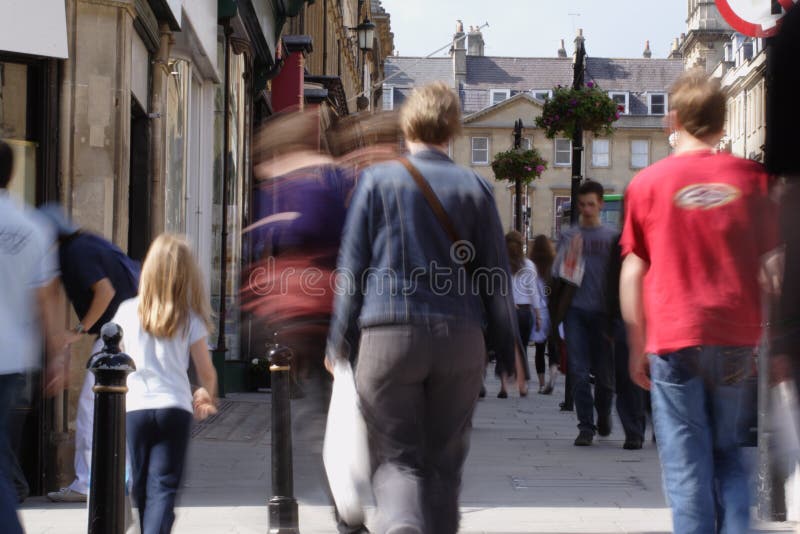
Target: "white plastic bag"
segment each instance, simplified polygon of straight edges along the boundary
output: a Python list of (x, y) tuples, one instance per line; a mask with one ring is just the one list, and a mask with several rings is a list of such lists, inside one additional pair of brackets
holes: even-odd
[(339, 516), (349, 525), (356, 526), (364, 523), (364, 510), (360, 492), (369, 487), (370, 475), (370, 460), (368, 447), (366, 426), (360, 410), (351, 364), (345, 360), (339, 360), (334, 365), (334, 380), (323, 447), (323, 459), (331, 490)]

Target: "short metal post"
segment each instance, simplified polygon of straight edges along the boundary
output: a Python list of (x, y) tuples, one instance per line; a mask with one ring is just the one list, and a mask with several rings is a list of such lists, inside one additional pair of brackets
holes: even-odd
[(89, 369), (95, 376), (95, 384), (93, 388), (95, 395), (90, 489), (88, 534), (125, 534), (125, 469), (126, 447), (125, 402), (127, 390), (126, 376), (135, 370), (135, 364), (129, 356), (121, 352), (119, 347), (123, 334), (121, 327), (114, 323), (106, 323), (100, 331), (104, 346), (102, 351), (93, 355), (88, 364)]
[(290, 390), (292, 352), (288, 347), (282, 346), (276, 342), (269, 352), (272, 396), (271, 466), (272, 476), (272, 497), (269, 502), (269, 534), (299, 534), (298, 505), (293, 494), (292, 430), (291, 425)]

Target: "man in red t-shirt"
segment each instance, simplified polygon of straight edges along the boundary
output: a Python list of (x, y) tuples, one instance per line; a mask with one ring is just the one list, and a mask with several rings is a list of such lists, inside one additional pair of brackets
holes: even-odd
[(626, 215), (621, 245), (624, 258), (620, 286), (621, 306), (629, 336), (631, 376), (637, 384), (652, 390), (653, 416), (668, 501), (672, 507), (674, 532), (747, 532), (749, 527), (748, 476), (739, 456), (739, 416), (744, 404), (744, 380), (751, 374), (753, 349), (760, 339), (762, 322), (758, 273), (761, 256), (776, 246), (776, 210), (768, 196), (769, 178), (759, 164), (714, 151), (723, 134), (726, 100), (718, 85), (703, 73), (692, 71), (678, 79), (670, 96), (670, 122), (678, 137), (674, 154), (637, 174), (627, 189), (625, 203)]

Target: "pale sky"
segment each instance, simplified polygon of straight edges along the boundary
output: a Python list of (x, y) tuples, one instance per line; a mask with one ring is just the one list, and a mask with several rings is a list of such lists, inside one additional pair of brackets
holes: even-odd
[[(663, 58), (669, 54), (672, 40), (686, 30), (688, 4), (687, 0), (382, 0), (382, 4), (391, 17), (391, 25), (395, 38), (395, 48), (402, 56), (424, 56), (449, 43), (456, 28), (456, 19), (462, 19), (466, 32), (470, 27), (489, 23), (489, 27), (483, 29), (486, 55), (520, 57), (555, 57), (562, 37), (569, 55), (573, 53), (573, 42), (577, 28), (583, 28), (587, 55), (597, 57), (641, 57), (647, 39), (654, 57)], [(447, 55), (446, 49), (435, 56)]]

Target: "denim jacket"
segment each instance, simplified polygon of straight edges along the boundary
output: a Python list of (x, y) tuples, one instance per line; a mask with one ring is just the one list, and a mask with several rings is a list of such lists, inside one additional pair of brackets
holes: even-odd
[(338, 260), (333, 319), (328, 339), (327, 356), (331, 358), (354, 358), (360, 328), (398, 324), (425, 324), (436, 321), (456, 321), (484, 329), (488, 348), (513, 364), (515, 346), (520, 346), (516, 314), (511, 291), (509, 262), (501, 225), (490, 185), (474, 171), (457, 165), (441, 151), (429, 149), (408, 157), (428, 182), (455, 226), (460, 241), (454, 244), (435, 215), (418, 186), (401, 163), (394, 161), (373, 166), (362, 172), (347, 213)]

